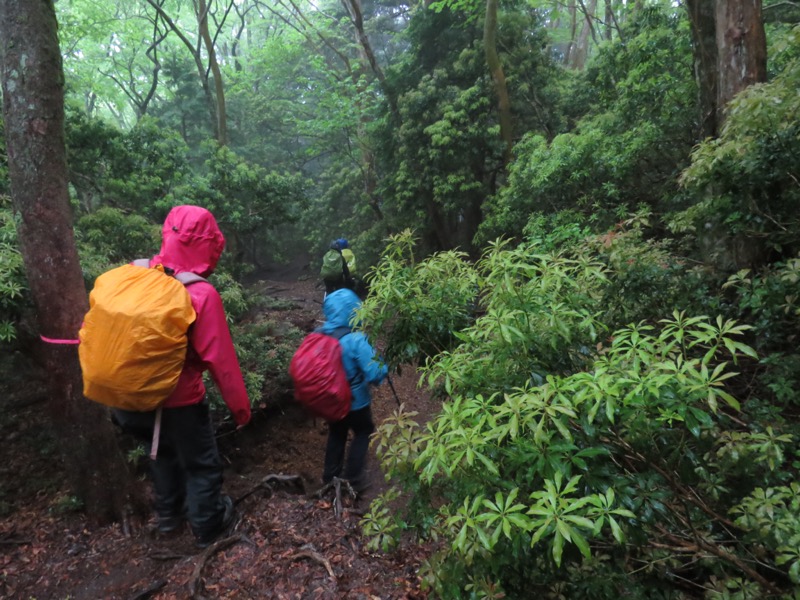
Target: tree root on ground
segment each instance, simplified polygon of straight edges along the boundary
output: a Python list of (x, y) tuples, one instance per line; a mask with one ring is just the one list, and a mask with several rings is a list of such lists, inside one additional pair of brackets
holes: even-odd
[(205, 597), (201, 595), (202, 589), (201, 576), (205, 567), (210, 560), (216, 553), (226, 549), (238, 542), (243, 542), (251, 545), (256, 546), (254, 542), (244, 534), (239, 533), (219, 540), (207, 547), (201, 554), (190, 579), (187, 585), (190, 598), (198, 600), (204, 600)]
[(147, 600), (153, 595), (161, 589), (166, 586), (168, 580), (159, 580), (154, 582), (144, 589), (138, 592), (131, 596), (129, 600)]
[(312, 497), (320, 499), (333, 489), (334, 493), (333, 502), (334, 514), (338, 519), (348, 510), (344, 508), (342, 501), (342, 489), (344, 489), (352, 500), (356, 499), (358, 495), (353, 488), (349, 481), (338, 477), (334, 477), (331, 482), (327, 483), (321, 488), (312, 494)]
[(155, 552), (148, 555), (148, 559), (159, 561), (163, 561), (180, 560), (186, 558), (191, 555), (178, 553), (164, 552)]
[(336, 577), (329, 560), (327, 559), (315, 550), (312, 544), (306, 544), (301, 547), (299, 551), (292, 556), (290, 560), (298, 560), (304, 558), (308, 558), (317, 562), (324, 566), (330, 577), (336, 581)]
[(29, 545), (32, 543), (30, 540), (16, 539), (0, 539), (0, 545)]
[(298, 493), (305, 494), (305, 486), (301, 477), (296, 475), (271, 474), (266, 476), (256, 485), (234, 501), (235, 506), (239, 504), (245, 499), (258, 491), (263, 490), (273, 493), (277, 484), (289, 487), (293, 487), (297, 489)]

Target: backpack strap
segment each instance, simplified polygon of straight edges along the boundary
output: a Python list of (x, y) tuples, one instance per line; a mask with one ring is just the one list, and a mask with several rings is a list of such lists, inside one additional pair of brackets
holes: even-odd
[(198, 282), (204, 282), (208, 283), (208, 280), (196, 274), (189, 272), (182, 272), (173, 276), (185, 286)]
[[(352, 329), (348, 326), (344, 326), (333, 329), (331, 332), (323, 332), (321, 328), (313, 330), (318, 333), (322, 333), (341, 342), (341, 339), (351, 333), (352, 333)], [(353, 384), (361, 383), (364, 379), (364, 374), (360, 372), (353, 380), (348, 380), (352, 388)]]
[(342, 261), (342, 272), (345, 282), (349, 281), (351, 277), (350, 275), (349, 268), (347, 265), (347, 261), (341, 251), (342, 250), (338, 250)]
[[(173, 277), (185, 286), (198, 282), (208, 282), (208, 280), (194, 273), (188, 272), (184, 272), (173, 275)], [(136, 259), (130, 264), (146, 268), (150, 268), (150, 259), (145, 258), (143, 259)]]
[[(344, 326), (333, 329), (331, 332), (325, 334), (335, 338), (335, 339), (340, 340), (348, 334), (352, 333), (352, 329), (347, 326)], [(319, 331), (323, 334), (325, 332)]]
[[(153, 435), (151, 442), (151, 447), (150, 456), (151, 460), (156, 460), (159, 447), (163, 405), (159, 405), (155, 412)], [(175, 279), (182, 283), (185, 286), (201, 281), (208, 281), (204, 278), (191, 272), (185, 272), (174, 275)], [(132, 261), (133, 265), (146, 268), (150, 268), (150, 259), (145, 258)]]

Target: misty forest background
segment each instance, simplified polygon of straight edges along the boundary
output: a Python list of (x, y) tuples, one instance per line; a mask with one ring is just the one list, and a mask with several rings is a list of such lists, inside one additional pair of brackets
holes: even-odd
[[(120, 460), (116, 451), (97, 452), (111, 426), (67, 384), (76, 362), (71, 350), (41, 346), (38, 335), (73, 336), (95, 277), (106, 269), (158, 250), (161, 222), (171, 206), (190, 202), (215, 213), (229, 243), (213, 282), (222, 293), (254, 405), (281, 387), (290, 393), (285, 367), (303, 332), (244, 318), (265, 301), (245, 285), (266, 268), (301, 259), (312, 278), (331, 239), (347, 237), (372, 290), (360, 317), (393, 369), (415, 368), (442, 408), (429, 424), (400, 409), (377, 432), (376, 447), (392, 488), (374, 502), (361, 525), (373, 548), (384, 552), (415, 539), (440, 542), (421, 576), (438, 597), (521, 598), (535, 590), (545, 598), (800, 598), (800, 351), (800, 4), (793, 0), (502, 0), (440, 0), (411, 4), (389, 0), (57, 0), (59, 57), (50, 80), (63, 85), (63, 144), (54, 159), (26, 166), (20, 148), (33, 148), (29, 131), (19, 127), (22, 93), (8, 57), (39, 38), (25, 33), (31, 22), (3, 15), (5, 139), (0, 165), (0, 328), (3, 377), (10, 385), (37, 363), (52, 366), (54, 393), (60, 401), (52, 416), (74, 487), (75, 503), (102, 519), (118, 518), (126, 486), (99, 484), (90, 476), (98, 461)], [(63, 186), (67, 218), (41, 232), (24, 177), (37, 170)], [(76, 254), (74, 274), (48, 260), (50, 244)], [(1, 510), (14, 510), (9, 491), (1, 491)], [(70, 435), (73, 420), (88, 434)]]

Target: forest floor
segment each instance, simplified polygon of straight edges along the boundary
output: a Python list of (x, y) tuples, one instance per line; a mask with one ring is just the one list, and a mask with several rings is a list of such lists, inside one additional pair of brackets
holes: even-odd
[[(78, 600), (121, 599), (125, 600), (203, 598), (250, 599), (419, 599), (428, 597), (420, 586), (418, 568), (433, 549), (409, 543), (389, 555), (370, 551), (359, 527), (360, 516), (386, 485), (373, 454), (369, 464), (371, 487), (355, 501), (344, 493), (341, 512), (330, 494), (317, 498), (326, 436), (326, 423), (310, 418), (288, 398), (265, 398), (254, 411), (252, 422), (239, 432), (220, 432), (218, 442), (226, 464), (225, 491), (235, 499), (241, 517), (229, 536), (203, 550), (197, 549), (188, 528), (168, 537), (156, 535), (152, 516), (96, 528), (71, 503), (52, 437), (47, 432), (41, 388), (31, 385), (20, 391), (9, 390), (7, 413), (0, 420), (3, 454), (0, 464), (0, 598)], [(304, 280), (297, 268), (270, 271), (249, 282), (278, 300), (276, 312), (262, 317), (293, 322), (307, 330), (320, 321), (322, 292), (311, 277)], [(417, 388), (415, 375), (409, 371), (392, 379), (399, 398), (423, 419), (434, 411), (430, 398)], [(398, 406), (387, 385), (375, 389), (373, 409), (377, 425)], [(283, 481), (270, 475), (298, 476)], [(142, 486), (150, 485), (142, 476)]]

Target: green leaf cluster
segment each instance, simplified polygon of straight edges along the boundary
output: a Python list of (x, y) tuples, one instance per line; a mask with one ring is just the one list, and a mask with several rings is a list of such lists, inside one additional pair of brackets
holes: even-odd
[[(672, 583), (676, 576), (711, 590), (732, 589), (774, 593), (768, 578), (758, 578), (741, 566), (757, 553), (759, 569), (784, 571), (789, 578), (798, 558), (790, 551), (794, 525), (789, 507), (781, 515), (789, 532), (764, 550), (764, 535), (776, 536), (783, 525), (763, 524), (768, 532), (759, 538), (747, 535), (758, 502), (746, 500), (760, 489), (784, 490), (798, 435), (771, 412), (760, 418), (755, 398), (751, 415), (744, 416), (739, 372), (759, 360), (755, 351), (744, 339), (752, 333), (749, 325), (722, 317), (694, 316), (675, 309), (668, 318), (638, 322), (611, 330), (606, 321), (613, 312), (608, 295), (636, 246), (644, 263), (667, 254), (635, 236), (616, 248), (599, 237), (574, 242), (580, 229), (565, 227), (552, 239), (572, 239), (558, 254), (537, 253), (536, 244), (495, 243), (470, 270), (474, 291), (473, 318), (455, 332), (451, 347), (428, 357), (422, 370), (424, 382), (435, 387), (443, 399), (442, 412), (425, 425), (402, 407), (378, 429), (375, 445), (387, 478), (409, 496), (402, 514), (386, 510), (388, 498), (381, 500), (365, 524), (375, 547), (391, 548), (407, 530), (439, 541), (443, 548), (426, 564), (425, 580), (440, 597), (525, 597), (533, 592), (559, 597), (649, 597), (682, 598)], [(393, 245), (371, 281), (377, 296), (386, 298), (404, 264), (403, 284), (409, 290), (415, 274), (407, 243), (401, 249)], [(364, 307), (363, 322), (378, 337), (412, 335), (412, 331), (392, 328), (387, 309), (376, 301)], [(399, 295), (390, 309), (402, 322), (413, 297)], [(686, 548), (700, 548), (709, 558), (698, 563)]]
[(26, 278), (22, 256), (18, 248), (15, 219), (11, 207), (10, 199), (6, 196), (0, 196), (0, 341), (7, 343), (12, 342), (17, 336), (17, 324), (23, 313), (30, 305)]
[(486, 214), (475, 241), (483, 244), (500, 235), (520, 236), (530, 215), (537, 212), (552, 213), (567, 209), (580, 211), (601, 229), (606, 229), (643, 205), (658, 211), (664, 210), (678, 194), (677, 173), (688, 164), (687, 157), (694, 142), (698, 119), (694, 102), (696, 94), (691, 72), (692, 57), (686, 16), (673, 8), (651, 6), (623, 26), (624, 37), (603, 46), (580, 78), (563, 77), (564, 111), (568, 117), (568, 126), (552, 133), (530, 129), (515, 146), (515, 160), (509, 165), (508, 184), (483, 206)]
[[(771, 82), (749, 87), (730, 103), (722, 132), (718, 138), (706, 140), (693, 151), (691, 164), (683, 173), (680, 181), (695, 201), (693, 205), (675, 216), (672, 222), (673, 230), (699, 232), (717, 231), (732, 239), (746, 239), (758, 246), (759, 256), (748, 261), (746, 255), (736, 263), (742, 266), (762, 265), (771, 251), (781, 257), (792, 256), (800, 247), (800, 222), (797, 209), (800, 198), (800, 157), (800, 98), (796, 92), (800, 83), (800, 60), (795, 59)], [(735, 254), (736, 249), (720, 243), (716, 249), (711, 249), (712, 257), (725, 258), (719, 254)]]

